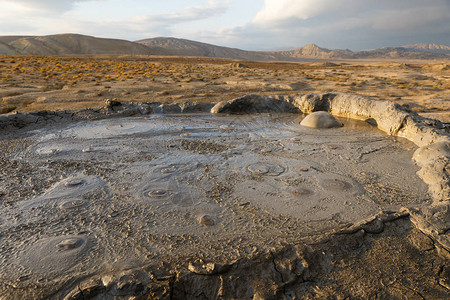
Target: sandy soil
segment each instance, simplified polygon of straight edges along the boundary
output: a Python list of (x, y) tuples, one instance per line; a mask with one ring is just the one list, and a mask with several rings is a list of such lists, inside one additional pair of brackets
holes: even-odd
[(378, 62), (361, 60), (355, 61), (295, 63), (280, 63), (238, 62), (225, 59), (171, 57), (52, 57), (2, 56), (0, 60), (0, 111), (6, 112), (14, 109), (20, 112), (47, 110), (60, 110), (102, 106), (105, 99), (116, 99), (123, 102), (169, 102), (198, 101), (214, 103), (224, 100), (229, 100), (250, 93), (269, 95), (275, 94), (296, 95), (311, 92), (342, 92), (359, 95), (378, 100), (390, 100), (407, 106), (425, 116), (439, 119), (444, 122), (450, 122), (450, 69), (448, 61), (431, 62), (421, 61), (390, 61)]

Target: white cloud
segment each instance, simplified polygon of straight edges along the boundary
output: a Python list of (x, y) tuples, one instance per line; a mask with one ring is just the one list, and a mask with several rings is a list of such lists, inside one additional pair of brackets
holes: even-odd
[[(243, 24), (236, 22), (235, 16), (244, 9), (241, 0), (197, 0), (189, 7), (185, 7), (191, 3), (179, 0), (167, 1), (167, 5), (173, 4), (173, 8), (161, 5), (167, 13), (148, 14), (152, 6), (151, 1), (137, 0), (130, 2), (143, 9), (141, 15), (135, 15), (136, 9), (125, 12), (126, 0), (0, 0), (0, 35), (14, 35), (18, 34), (37, 35), (71, 32), (103, 37), (111, 37), (135, 40), (158, 36), (172, 36), (191, 39), (220, 45), (252, 50), (265, 50), (295, 48), (310, 43), (315, 43), (326, 48), (349, 48), (354, 50), (415, 43), (420, 42), (434, 42), (448, 45), (450, 33), (450, 0), (338, 0), (253, 0), (245, 3), (247, 10), (252, 7), (255, 15), (242, 14), (240, 20)], [(242, 19), (243, 15), (248, 19), (247, 23)], [(86, 13), (87, 6), (91, 10)]]
[(382, 43), (393, 45), (416, 42), (435, 42), (448, 43), (448, 36), (450, 36), (450, 0), (444, 0), (376, 0), (281, 0), (265, 0), (263, 8), (259, 11), (250, 23), (236, 31), (241, 33), (247, 30), (254, 34), (256, 26), (260, 30), (266, 32), (266, 39), (288, 46), (296, 42), (298, 46), (313, 42), (326, 47), (362, 49), (362, 48), (382, 46)]
[(450, 1), (446, 0), (398, 0), (394, 1), (388, 0), (342, 0), (338, 1), (334, 0), (264, 0), (264, 7), (260, 10), (252, 21), (252, 23), (259, 26), (270, 27), (301, 26), (315, 20), (319, 20), (324, 24), (333, 24), (337, 20), (342, 24), (348, 19), (352, 19), (355, 27), (359, 25), (355, 21), (360, 21), (360, 25), (366, 25), (369, 21), (372, 28), (379, 30), (383, 30), (412, 29), (437, 23), (435, 21), (449, 22), (450, 5)]
[[(446, 21), (448, 25), (450, 22), (450, 5), (434, 6), (429, 6), (406, 8), (402, 10), (387, 10), (382, 12), (377, 16), (373, 16), (373, 29), (389, 31), (393, 30), (397, 31), (398, 30), (407, 31), (413, 29), (420, 29), (434, 24), (440, 21)], [(434, 30), (439, 30), (439, 28), (435, 26)]]
[[(305, 20), (330, 10), (337, 5), (338, 1), (326, 0), (266, 0), (264, 2), (264, 6), (261, 11), (259, 11), (253, 20), (254, 23), (258, 24), (277, 23), (292, 19)], [(338, 3), (342, 6), (342, 1)]]
[(14, 4), (22, 7), (23, 8), (28, 10), (35, 9), (47, 11), (67, 11), (71, 9), (76, 3), (87, 1), (97, 1), (95, 0), (4, 0), (0, 2), (2, 2)]
[(197, 21), (203, 19), (211, 18), (223, 14), (227, 9), (226, 2), (213, 1), (209, 1), (204, 4), (199, 6), (189, 7), (183, 9), (172, 13), (166, 14), (153, 15), (137, 16), (135, 21), (152, 26), (156, 25), (165, 26), (171, 26), (175, 24), (193, 21)]
[(238, 26), (223, 28), (217, 31), (205, 29), (199, 30), (187, 37), (210, 43), (250, 50), (259, 50), (290, 49), (297, 48), (310, 43), (315, 43), (323, 47), (332, 48), (348, 48), (355, 50), (376, 48), (384, 46), (397, 46), (419, 42), (434, 42), (448, 45), (450, 33), (450, 0), (398, 0), (394, 2), (390, 0), (340, 0), (266, 0), (263, 7), (252, 20), (245, 24)]
[(183, 31), (178, 27), (185, 27), (187, 23), (200, 21), (220, 16), (226, 12), (228, 1), (206, 1), (203, 5), (187, 7), (180, 10), (165, 14), (143, 15), (136, 16), (130, 19), (118, 20), (111, 22), (106, 22), (102, 23), (102, 27), (106, 30), (118, 29), (116, 32), (128, 32), (128, 38), (131, 39), (135, 38), (136, 39), (158, 36), (180, 36), (174, 31), (178, 30)]
[[(20, 0), (13, 0), (0, 0), (0, 6), (8, 8), (0, 12), (0, 34), (8, 35), (12, 32), (22, 30), (20, 34), (35, 35), (42, 35), (71, 32), (92, 35), (102, 37), (111, 37), (132, 40), (165, 35), (172, 35), (179, 36), (174, 31), (177, 27), (185, 27), (185, 24), (217, 17), (225, 13), (228, 7), (229, 0), (215, 1), (206, 1), (199, 5), (182, 8), (166, 14), (158, 14), (127, 16), (120, 18), (105, 18), (93, 20), (79, 15), (69, 11), (71, 6), (81, 1), (79, 0), (48, 0), (44, 1)], [(57, 14), (50, 10), (57, 8), (61, 10), (65, 9), (64, 13)], [(54, 4), (59, 5), (58, 7), (51, 6)]]

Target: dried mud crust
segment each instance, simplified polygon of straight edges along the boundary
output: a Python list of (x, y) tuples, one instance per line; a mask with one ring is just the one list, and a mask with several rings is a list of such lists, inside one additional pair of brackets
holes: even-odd
[(203, 154), (207, 154), (220, 153), (228, 149), (226, 148), (228, 147), (215, 143), (207, 142), (203, 141), (199, 141), (181, 140), (180, 143), (180, 147), (183, 149), (195, 152), (196, 153)]
[(107, 298), (122, 294), (141, 296), (145, 295), (159, 299), (185, 299), (212, 298), (241, 299), (247, 298), (260, 299), (343, 299), (347, 298), (370, 299), (374, 298), (441, 299), (448, 296), (449, 271), (446, 259), (436, 255), (433, 241), (411, 225), (407, 218), (399, 218), (385, 223), (387, 228), (380, 234), (369, 234), (364, 231), (322, 239), (318, 242), (294, 245), (279, 245), (275, 248), (268, 249), (261, 253), (256, 253), (242, 259), (224, 264), (200, 259), (189, 260), (182, 264), (161, 263), (158, 267), (154, 266), (118, 272), (111, 275), (95, 277), (83, 282), (67, 295), (66, 299), (80, 299), (87, 297), (103, 296)]
[[(169, 234), (163, 243), (170, 246), (169, 251), (152, 254), (148, 261), (157, 259), (161, 262), (146, 264), (142, 261), (126, 261), (109, 268), (90, 269), (81, 267), (74, 277), (51, 283), (42, 278), (34, 283), (30, 281), (34, 274), (24, 274), (15, 281), (4, 280), (0, 288), (15, 297), (80, 299), (96, 297), (111, 298), (119, 296), (165, 298), (248, 298), (261, 299), (300, 298), (309, 299), (334, 297), (347, 298), (384, 298), (397, 297), (437, 299), (445, 298), (449, 292), (450, 271), (448, 265), (449, 255), (449, 151), (448, 130), (439, 122), (424, 119), (389, 102), (384, 107), (362, 97), (340, 94), (320, 94), (295, 97), (271, 97), (274, 111), (280, 112), (279, 100), (293, 105), (301, 112), (307, 113), (317, 110), (327, 110), (334, 114), (355, 117), (366, 120), (392, 135), (404, 136), (420, 146), (413, 158), (422, 170), (418, 173), (429, 186), (434, 203), (426, 207), (407, 206), (396, 211), (384, 211), (364, 220), (350, 224), (341, 224), (332, 232), (299, 238), (282, 234), (283, 230), (303, 229), (287, 219), (274, 217), (260, 229), (271, 226), (274, 239), (268, 240), (264, 248), (254, 247), (253, 238), (234, 240), (221, 235), (217, 240), (214, 252), (219, 253), (233, 249), (239, 253), (237, 260), (230, 256), (212, 256), (207, 254), (211, 246), (186, 235)], [(164, 218), (172, 220), (174, 228), (180, 223), (177, 214), (167, 212), (158, 217), (153, 213), (136, 206), (130, 212), (125, 204), (110, 206), (106, 199), (114, 193), (95, 180), (94, 188), (78, 201), (63, 204), (68, 207), (95, 203), (100, 205), (86, 214), (72, 215), (69, 209), (60, 219), (43, 224), (30, 222), (26, 227), (17, 226), (16, 230), (0, 237), (4, 241), (18, 241), (23, 239), (22, 231), (27, 230), (30, 239), (49, 225), (58, 227), (61, 220), (69, 225), (64, 234), (71, 237), (70, 241), (49, 239), (48, 244), (64, 242), (61, 249), (87, 247), (96, 251), (86, 259), (87, 264), (99, 264), (98, 256), (107, 254), (109, 249), (94, 241), (104, 241), (111, 247), (118, 248), (113, 242), (115, 232), (131, 239), (141, 238), (131, 234), (133, 216), (144, 216), (150, 222), (163, 222)], [(12, 161), (5, 156), (1, 166), (16, 168), (21, 176), (1, 180), (0, 200), (39, 197), (39, 191), (64, 184), (78, 188), (80, 180), (59, 180), (81, 169), (85, 170), (85, 174), (112, 183), (118, 180), (117, 175), (111, 176), (109, 167), (93, 160), (81, 163), (68, 160), (44, 161), (33, 164)], [(167, 105), (155, 103), (134, 105), (120, 105), (101, 109), (2, 116), (0, 120), (6, 143), (2, 143), (2, 155), (19, 152), (27, 148), (29, 140), (13, 137), (17, 135), (27, 135), (29, 130), (50, 122), (63, 127), (66, 121), (97, 120), (119, 116), (147, 115), (154, 111), (164, 111)], [(188, 178), (198, 182), (212, 182), (215, 187), (208, 191), (207, 197), (218, 200), (233, 196), (232, 185), (241, 178), (230, 177), (223, 183), (214, 176), (214, 166), (202, 165), (204, 177)], [(226, 146), (205, 142), (194, 142), (183, 136), (165, 147), (177, 147), (195, 154), (213, 155), (227, 150)], [(251, 203), (236, 203), (238, 220), (236, 225), (245, 223), (245, 215), (255, 215), (249, 221), (258, 223), (258, 208)], [(92, 220), (103, 219), (106, 213), (111, 236), (94, 232), (87, 237), (83, 231)], [(163, 201), (159, 196), (171, 191), (160, 187), (143, 186), (137, 188), (146, 200)], [(171, 104), (168, 111), (188, 112), (211, 109), (209, 105)], [(368, 183), (369, 192), (376, 196), (378, 182), (369, 174), (362, 174), (358, 181)], [(181, 245), (190, 245), (191, 252), (174, 260), (169, 253)], [(26, 179), (30, 171), (48, 179), (40, 183)], [(149, 234), (139, 247), (156, 241), (157, 235)], [(40, 212), (25, 202), (23, 207), (30, 208), (30, 218), (37, 217)], [(122, 249), (113, 249), (118, 256), (124, 255), (129, 251), (124, 244)], [(155, 160), (151, 148), (143, 152), (149, 161)], [(252, 166), (249, 173), (264, 173), (266, 169)], [(394, 202), (398, 197), (384, 198), (380, 197), (380, 202)], [(205, 219), (215, 222), (213, 209)], [(190, 198), (176, 198), (177, 203), (194, 200)], [(124, 162), (132, 163), (136, 161), (131, 154)], [(217, 107), (225, 107), (223, 103), (213, 108), (214, 113), (220, 112)], [(264, 97), (251, 103), (268, 102)], [(168, 166), (163, 172), (171, 172), (173, 166)], [(245, 99), (253, 99), (263, 96), (252, 95)], [(14, 205), (6, 200), (3, 207)], [(204, 213), (191, 218), (205, 218)], [(97, 150), (94, 145), (85, 152)], [(23, 194), (17, 196), (15, 190), (20, 190)], [(125, 191), (129, 189), (126, 185), (120, 186)], [(0, 220), (0, 227), (8, 220)], [(270, 106), (266, 106), (263, 111), (270, 111)], [(178, 186), (183, 187), (185, 182), (181, 181)], [(26, 188), (17, 188), (24, 183)], [(231, 100), (226, 106), (234, 105)], [(9, 257), (2, 255), (5, 262)], [(46, 199), (53, 199), (51, 193)], [(8, 253), (4, 247), (1, 253)]]

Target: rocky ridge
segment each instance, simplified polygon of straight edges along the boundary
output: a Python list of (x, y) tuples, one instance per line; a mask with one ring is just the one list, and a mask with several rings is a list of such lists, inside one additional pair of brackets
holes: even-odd
[(402, 48), (405, 48), (410, 50), (421, 51), (427, 51), (431, 52), (438, 53), (450, 54), (450, 47), (448, 46), (436, 44), (432, 43), (433, 44), (426, 44), (420, 43), (422, 44), (415, 44), (402, 46)]
[(378, 49), (361, 51), (341, 50), (332, 50), (320, 47), (314, 44), (310, 44), (300, 48), (287, 51), (250, 51), (220, 46), (183, 39), (168, 37), (160, 37), (141, 40), (134, 42), (124, 40), (100, 38), (76, 34), (59, 34), (46, 36), (0, 36), (0, 54), (7, 55), (41, 55), (46, 56), (87, 55), (156, 55), (179, 56), (196, 56), (245, 60), (254, 61), (296, 61), (342, 59), (390, 59), (394, 58), (417, 59), (449, 59), (449, 53), (448, 46), (439, 45), (431, 46), (420, 46), (386, 47)]

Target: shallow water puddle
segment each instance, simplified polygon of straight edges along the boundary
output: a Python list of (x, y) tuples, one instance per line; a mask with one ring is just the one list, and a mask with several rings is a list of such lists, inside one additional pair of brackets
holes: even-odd
[[(172, 257), (190, 255), (200, 252), (206, 256), (220, 255), (237, 258), (257, 247), (263, 247), (282, 238), (286, 241), (305, 234), (329, 230), (341, 224), (355, 223), (382, 210), (397, 209), (406, 204), (427, 202), (427, 187), (415, 174), (417, 169), (410, 160), (414, 147), (411, 143), (386, 135), (363, 122), (343, 120), (345, 127), (321, 130), (305, 128), (299, 125), (301, 118), (291, 114), (267, 114), (222, 116), (205, 114), (179, 115), (154, 115), (150, 117), (114, 119), (71, 124), (61, 129), (42, 128), (32, 137), (36, 142), (20, 153), (15, 154), (15, 160), (45, 169), (57, 178), (48, 188), (40, 190), (38, 196), (27, 199), (16, 199), (14, 206), (1, 208), (0, 236), (7, 238), (9, 246), (0, 251), (3, 261), (1, 268), (6, 277), (25, 276), (29, 278), (72, 276), (97, 270), (98, 266), (114, 265), (125, 259), (146, 262), (168, 255)], [(397, 191), (394, 202), (385, 192), (386, 188)]]

